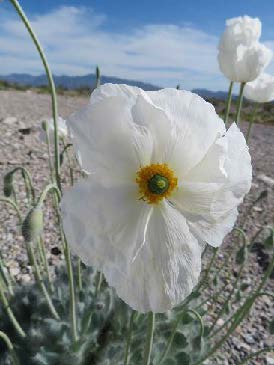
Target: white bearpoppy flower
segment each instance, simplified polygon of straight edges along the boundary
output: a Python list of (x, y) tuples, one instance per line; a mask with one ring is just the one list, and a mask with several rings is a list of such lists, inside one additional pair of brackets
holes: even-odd
[(173, 89), (165, 89), (154, 92), (145, 92), (139, 88), (122, 85), (105, 84), (93, 92), (89, 105), (71, 117), (68, 122), (73, 131), (78, 148), (81, 153), (83, 165), (92, 174), (86, 179), (78, 183), (64, 194), (61, 205), (65, 232), (72, 249), (87, 265), (91, 265), (103, 272), (110, 286), (114, 287), (121, 298), (133, 308), (141, 312), (165, 312), (181, 302), (192, 290), (197, 283), (201, 268), (201, 251), (206, 242), (215, 247), (220, 245), (224, 237), (233, 227), (237, 214), (237, 207), (251, 186), (251, 161), (244, 137), (234, 123), (226, 133), (223, 121), (218, 117), (213, 106), (191, 92)]
[(261, 21), (257, 18), (252, 18), (248, 16), (242, 16), (244, 17), (239, 17), (228, 19), (226, 22), (226, 27), (224, 32), (221, 38), (219, 47), (222, 48), (229, 49), (239, 45), (244, 45), (249, 46), (254, 43), (258, 41), (261, 35)]
[(248, 82), (252, 81), (258, 77), (262, 73), (265, 68), (270, 62), (272, 58), (273, 52), (268, 48), (262, 44), (257, 42), (249, 46), (241, 45), (238, 46), (233, 49), (229, 49), (219, 48), (218, 58), (220, 69), (227, 78), (232, 81), (237, 82)]
[(274, 99), (274, 78), (273, 76), (266, 73), (262, 73), (258, 78), (251, 82), (246, 84), (245, 88), (244, 89), (244, 96), (248, 99), (257, 102), (261, 103), (273, 101)]
[[(69, 132), (67, 126), (66, 120), (64, 120), (60, 115), (58, 118), (58, 134), (60, 138), (66, 138), (69, 134)], [(43, 121), (43, 123), (47, 123), (49, 136), (49, 140), (52, 145), (54, 142), (54, 122), (52, 117), (51, 119), (50, 119)], [(40, 132), (40, 133), (39, 137), (41, 141), (46, 143), (46, 132), (42, 124), (42, 129)]]

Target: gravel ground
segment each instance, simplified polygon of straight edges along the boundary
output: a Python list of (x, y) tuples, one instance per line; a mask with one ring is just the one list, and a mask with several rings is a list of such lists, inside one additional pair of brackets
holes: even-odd
[[(30, 170), (37, 194), (46, 184), (49, 176), (46, 146), (39, 139), (41, 120), (50, 118), (51, 104), (49, 95), (35, 93), (31, 91), (22, 92), (14, 91), (0, 91), (0, 188), (3, 192), (3, 178), (7, 172), (18, 166), (23, 166)], [(274, 127), (269, 125), (255, 125), (250, 143), (250, 147), (253, 163), (253, 184), (250, 192), (240, 208), (240, 213), (237, 225), (242, 227), (249, 237), (253, 237), (257, 230), (266, 225), (273, 225), (274, 217)], [(237, 328), (235, 333), (224, 346), (215, 359), (209, 360), (206, 364), (235, 365), (243, 356), (265, 346), (274, 346), (274, 336), (270, 336), (267, 327), (269, 319), (274, 317), (274, 309), (273, 302), (267, 297), (261, 297), (256, 303), (251, 313), (242, 326)], [(31, 280), (31, 276), (23, 241), (18, 228), (18, 222), (12, 209), (3, 205), (0, 211), (0, 250), (13, 276), (20, 282), (27, 282)], [(55, 219), (48, 203), (45, 209), (45, 229), (44, 238), (48, 253), (48, 257), (52, 273), (56, 264), (62, 259), (62, 255), (58, 248), (59, 244), (55, 229)], [(249, 266), (245, 268), (243, 275), (244, 282), (252, 284), (262, 275), (263, 267), (267, 260), (258, 246), (258, 252), (251, 257)], [(59, 113), (64, 119), (87, 102), (87, 97), (80, 97), (58, 96)], [(217, 257), (219, 266), (228, 257), (232, 257), (238, 249), (238, 242), (233, 237), (228, 236)], [(231, 261), (225, 267), (221, 276), (220, 284), (225, 286), (223, 294), (227, 294), (235, 279), (237, 270)], [(22, 179), (18, 174), (16, 180), (17, 197), (24, 215), (26, 212), (27, 201)], [(274, 354), (263, 355), (259, 360), (249, 361), (250, 365), (274, 365)], [(69, 174), (65, 164), (62, 174), (62, 182), (65, 186), (69, 185)], [(222, 303), (219, 299), (208, 305), (209, 313), (214, 313), (214, 309), (221, 307)], [(266, 290), (273, 292), (274, 286), (274, 280), (269, 280)], [(256, 202), (262, 192), (264, 197)], [(206, 255), (205, 262), (209, 261), (209, 255)], [(227, 279), (231, 273), (232, 282)], [(218, 325), (223, 324), (220, 319)], [(245, 124), (243, 130), (247, 129)]]

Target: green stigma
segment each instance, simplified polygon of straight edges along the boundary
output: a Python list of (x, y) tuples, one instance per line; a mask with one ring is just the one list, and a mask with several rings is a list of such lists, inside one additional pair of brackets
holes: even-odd
[(148, 182), (148, 188), (151, 193), (160, 195), (161, 194), (165, 193), (168, 190), (169, 186), (169, 182), (167, 178), (158, 174), (155, 174)]

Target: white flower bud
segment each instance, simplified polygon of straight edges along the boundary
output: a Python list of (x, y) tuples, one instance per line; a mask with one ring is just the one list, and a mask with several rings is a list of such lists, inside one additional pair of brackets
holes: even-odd
[(244, 89), (244, 96), (248, 99), (257, 102), (261, 103), (268, 102), (274, 100), (274, 77), (271, 75), (264, 73), (263, 72), (258, 78), (251, 82), (247, 83)]

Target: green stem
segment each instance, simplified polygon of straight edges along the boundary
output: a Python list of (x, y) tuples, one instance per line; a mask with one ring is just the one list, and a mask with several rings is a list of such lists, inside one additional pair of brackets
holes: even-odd
[(66, 263), (69, 282), (70, 300), (70, 314), (72, 329), (71, 327), (72, 333), (72, 337), (75, 344), (78, 340), (77, 326), (76, 307), (75, 293), (74, 284), (74, 280), (72, 266), (70, 250), (65, 236), (62, 230), (61, 232), (61, 239), (63, 244)]
[(95, 297), (97, 297), (97, 296), (100, 291), (103, 278), (103, 274), (102, 273), (98, 271), (97, 274), (95, 286)]
[(100, 69), (97, 65), (96, 68), (96, 79), (95, 88), (101, 87), (100, 86), (101, 80), (101, 76)]
[(37, 244), (38, 242), (38, 248), (43, 266), (46, 273), (48, 282), (49, 284), (50, 292), (53, 293), (54, 291), (53, 285), (50, 276), (50, 274), (48, 262), (46, 255), (46, 252), (43, 240), (41, 236), (38, 239)]
[(246, 83), (244, 82), (240, 84), (240, 90), (237, 102), (236, 120), (236, 124), (239, 125), (240, 125), (240, 116), (243, 100), (243, 94), (244, 88)]
[(13, 365), (18, 365), (20, 364), (16, 354), (14, 350), (13, 344), (9, 338), (4, 332), (0, 331), (0, 337), (5, 343), (7, 347), (10, 352), (12, 360)]
[(11, 281), (11, 277), (9, 272), (5, 264), (3, 258), (2, 260), (1, 252), (0, 255), (0, 273), (2, 276), (6, 286), (10, 294), (11, 295), (15, 294), (14, 293)]
[(236, 289), (242, 273), (244, 268), (244, 263), (243, 263), (238, 273), (237, 277), (229, 294), (227, 298), (223, 304), (218, 314), (212, 324), (209, 330), (209, 333), (211, 333), (218, 321), (221, 316), (222, 316), (226, 309), (226, 307), (233, 296), (234, 293)]
[(200, 282), (195, 290), (196, 291), (198, 292), (207, 282), (208, 277), (210, 273), (212, 266), (216, 258), (218, 252), (218, 248), (214, 248), (214, 252), (207, 268), (204, 276)]
[(239, 363), (236, 364), (238, 365), (243, 365), (245, 364), (250, 360), (254, 358), (263, 353), (272, 352), (274, 352), (274, 347), (266, 347), (268, 348), (264, 348), (260, 350), (249, 355), (245, 358)]
[(232, 80), (230, 83), (228, 94), (226, 105), (226, 106), (224, 121), (226, 127), (228, 123), (228, 119), (231, 105), (232, 95), (232, 91), (234, 83)]
[(153, 343), (153, 338), (155, 322), (155, 313), (151, 312), (148, 313), (147, 330), (147, 335), (145, 348), (144, 355), (144, 360), (143, 365), (150, 365), (151, 352)]
[(50, 146), (51, 146), (49, 135), (48, 123), (46, 122), (45, 121), (45, 126), (46, 140), (48, 156), (48, 162), (50, 173), (51, 182), (54, 183), (54, 172), (52, 164), (51, 154), (51, 150)]
[(37, 203), (37, 207), (40, 206), (40, 207), (42, 206), (45, 199), (48, 193), (53, 190), (57, 196), (59, 202), (61, 199), (61, 193), (56, 184), (50, 184), (45, 187), (40, 196)]
[(253, 109), (250, 121), (249, 122), (248, 130), (246, 134), (246, 139), (247, 145), (250, 137), (250, 136), (254, 121), (255, 121), (255, 116), (256, 116), (259, 105), (259, 103), (256, 103)]
[(13, 200), (9, 198), (3, 197), (0, 196), (0, 201), (4, 203), (6, 203), (12, 206), (16, 212), (19, 220), (19, 221), (20, 226), (23, 222), (23, 219), (18, 206)]
[(59, 320), (60, 318), (53, 304), (49, 294), (43, 281), (41, 275), (40, 270), (38, 266), (36, 258), (33, 251), (32, 244), (33, 243), (29, 242), (27, 244), (28, 255), (31, 260), (31, 266), (33, 267), (35, 279), (43, 294), (45, 298), (51, 313), (55, 319)]
[(9, 305), (8, 301), (2, 288), (1, 286), (0, 289), (0, 301), (2, 302), (3, 306), (6, 311), (8, 316), (14, 327), (20, 336), (24, 338), (26, 335), (24, 331), (18, 322), (12, 310)]
[(79, 291), (82, 291), (83, 287), (82, 282), (82, 267), (81, 260), (79, 257), (77, 260), (77, 273), (78, 283), (78, 287)]
[(10, 1), (16, 10), (22, 20), (28, 31), (30, 36), (32, 39), (36, 47), (41, 59), (44, 66), (48, 81), (51, 93), (52, 105), (52, 112), (54, 123), (54, 136), (55, 158), (55, 176), (58, 188), (61, 192), (60, 166), (59, 153), (58, 127), (58, 119), (57, 102), (55, 86), (52, 74), (48, 63), (43, 50), (25, 14), (18, 1), (16, 0), (10, 0)]
[(204, 258), (209, 248), (209, 246), (207, 243), (202, 253), (201, 258), (202, 260)]
[(129, 363), (129, 355), (131, 343), (132, 335), (133, 330), (134, 320), (136, 313), (135, 311), (132, 311), (129, 323), (129, 326), (126, 341), (126, 348), (125, 352), (124, 365), (128, 365)]

